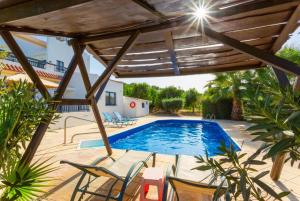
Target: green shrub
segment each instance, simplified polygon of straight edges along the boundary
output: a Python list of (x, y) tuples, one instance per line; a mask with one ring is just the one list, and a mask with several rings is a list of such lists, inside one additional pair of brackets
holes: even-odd
[(181, 98), (171, 98), (167, 99), (163, 99), (162, 102), (163, 109), (168, 112), (176, 112), (182, 108), (183, 106), (183, 99)]
[(223, 98), (225, 99), (220, 99), (215, 102), (211, 100), (207, 99), (202, 101), (202, 114), (204, 118), (207, 118), (213, 115), (216, 119), (231, 119), (232, 103), (232, 99), (228, 98)]
[(36, 129), (41, 122), (50, 118), (55, 111), (52, 109), (47, 107), (48, 101), (44, 99), (38, 99), (34, 98), (36, 94), (35, 89), (33, 85), (22, 81), (13, 83), (8, 83), (5, 78), (0, 80), (0, 162), (0, 201), (29, 201), (34, 200), (42, 192), (41, 188), (46, 187), (48, 179), (47, 174), (55, 170), (45, 161), (41, 161), (37, 163), (29, 164), (20, 162), (23, 152), (31, 139)]

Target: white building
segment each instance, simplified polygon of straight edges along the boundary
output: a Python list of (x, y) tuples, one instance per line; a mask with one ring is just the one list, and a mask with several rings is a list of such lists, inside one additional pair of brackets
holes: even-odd
[[(67, 40), (62, 37), (47, 37), (45, 41), (29, 35), (14, 34), (14, 37), (28, 59), (28, 60), (42, 79), (56, 83), (56, 84), (60, 82), (74, 53), (72, 47), (67, 44)], [(105, 89), (98, 102), (99, 107), (101, 112), (107, 112), (111, 113), (116, 111), (126, 116), (136, 117), (148, 115), (149, 111), (149, 104), (147, 100), (142, 100), (144, 102), (148, 109), (138, 107), (142, 104), (136, 104), (136, 107), (131, 108), (127, 98), (123, 98), (123, 83), (118, 81), (110, 80), (109, 81)], [(77, 68), (68, 86), (64, 95), (64, 98), (74, 98), (81, 99), (85, 98), (86, 92), (81, 75), (77, 66)], [(3, 61), (4, 67), (0, 75), (5, 76), (9, 76), (24, 72), (14, 55), (11, 54)], [(95, 74), (90, 74), (90, 54), (84, 51), (83, 56), (84, 60), (89, 76), (91, 83), (93, 84), (99, 76)], [(59, 110), (63, 112), (78, 111), (85, 111), (89, 110), (89, 106), (79, 106), (73, 105), (71, 106), (60, 106)], [(0, 48), (10, 52), (4, 41), (0, 37)], [(53, 95), (55, 89), (49, 89), (50, 94)], [(141, 100), (131, 100), (135, 102), (140, 102)], [(142, 111), (137, 112), (138, 108)]]

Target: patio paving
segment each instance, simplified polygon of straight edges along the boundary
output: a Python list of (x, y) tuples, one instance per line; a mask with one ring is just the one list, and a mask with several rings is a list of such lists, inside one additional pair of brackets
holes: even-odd
[[(71, 195), (80, 176), (80, 172), (76, 169), (67, 165), (60, 165), (58, 161), (65, 160), (85, 164), (91, 164), (101, 157), (105, 156), (106, 152), (104, 148), (90, 149), (78, 149), (79, 140), (90, 139), (95, 139), (100, 138), (100, 134), (96, 133), (98, 129), (96, 124), (92, 123), (73, 127), (67, 129), (67, 144), (63, 145), (63, 129), (49, 130), (46, 134), (35, 156), (35, 159), (45, 159), (50, 157), (54, 164), (59, 170), (54, 172), (50, 175), (55, 179), (49, 188), (45, 189), (47, 192), (40, 200), (59, 201), (70, 200)], [(263, 181), (277, 191), (291, 191), (290, 195), (283, 199), (295, 201), (300, 200), (300, 171), (295, 167), (291, 167), (287, 163), (282, 171), (282, 175), (279, 182), (275, 182), (268, 176), (266, 176)], [(246, 122), (240, 122), (224, 120), (216, 120), (224, 129), (241, 147), (242, 144), (242, 151), (250, 154), (257, 150), (260, 145), (258, 142), (252, 142), (249, 133), (245, 129), (250, 125)], [(112, 135), (115, 133), (156, 120), (161, 119), (179, 118), (184, 119), (200, 119), (196, 117), (180, 117), (148, 116), (143, 118), (140, 118), (137, 124), (133, 126), (129, 126), (121, 128), (106, 128), (108, 135)], [(156, 166), (165, 168), (175, 163), (174, 156), (158, 154), (156, 161)], [(106, 188), (110, 181), (105, 179), (101, 179), (93, 185), (93, 188), (99, 188), (99, 186)], [(117, 158), (124, 154), (124, 150), (119, 150), (113, 149), (113, 157)], [(271, 170), (272, 164), (270, 160), (267, 160), (267, 165), (261, 166), (259, 170)], [(129, 194), (135, 192), (136, 188), (131, 188), (127, 193), (128, 195), (126, 200), (138, 200)], [(77, 133), (87, 133), (87, 134), (76, 136), (73, 143), (69, 143), (72, 135)], [(191, 168), (195, 167), (190, 163), (192, 157), (186, 157), (190, 159), (186, 160), (187, 167)], [(85, 200), (101, 200), (101, 199), (89, 197), (85, 197)], [(152, 189), (150, 189), (150, 196), (154, 196), (156, 192)], [(136, 183), (138, 186), (138, 179)]]

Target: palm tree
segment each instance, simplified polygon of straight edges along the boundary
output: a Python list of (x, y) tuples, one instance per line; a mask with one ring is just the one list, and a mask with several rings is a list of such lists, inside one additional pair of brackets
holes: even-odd
[(233, 105), (232, 109), (231, 118), (234, 120), (242, 120), (243, 118), (242, 100), (241, 98), (242, 88), (244, 84), (243, 81), (244, 76), (249, 73), (245, 72), (230, 72), (228, 73), (216, 74), (216, 78), (208, 83), (206, 86), (212, 89), (214, 93), (210, 95), (213, 100), (217, 100), (223, 98), (227, 98), (231, 97), (233, 100)]

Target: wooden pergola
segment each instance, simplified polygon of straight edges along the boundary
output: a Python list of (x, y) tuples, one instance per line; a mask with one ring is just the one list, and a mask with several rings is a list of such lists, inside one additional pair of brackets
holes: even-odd
[[(49, 98), (49, 93), (12, 36), (10, 32), (21, 32), (54, 36), (68, 37), (74, 50), (74, 55), (54, 97), (51, 97), (53, 101), (49, 106), (55, 109), (58, 105), (85, 104), (91, 105), (94, 114), (108, 154), (112, 153), (97, 105), (97, 101), (102, 93), (111, 75), (121, 78), (155, 77), (162, 76), (173, 76), (220, 72), (253, 69), (259, 68), (264, 64), (272, 66), (282, 87), (289, 85), (285, 72), (300, 76), (300, 68), (293, 63), (278, 57), (274, 53), (279, 50), (289, 36), (298, 26), (300, 22), (300, 0), (207, 0), (209, 11), (205, 20), (197, 20), (193, 14), (193, 10), (200, 0), (79, 0), (61, 0), (57, 1), (49, 0), (2, 0), (0, 4), (0, 33), (3, 38), (43, 96)], [(64, 93), (77, 65), (79, 66), (87, 93), (85, 99), (62, 99)], [(107, 68), (92, 86), (89, 80), (88, 75), (81, 53), (86, 49)], [(36, 131), (23, 157), (23, 161), (30, 162), (34, 155), (45, 133), (50, 121), (42, 123)]]

